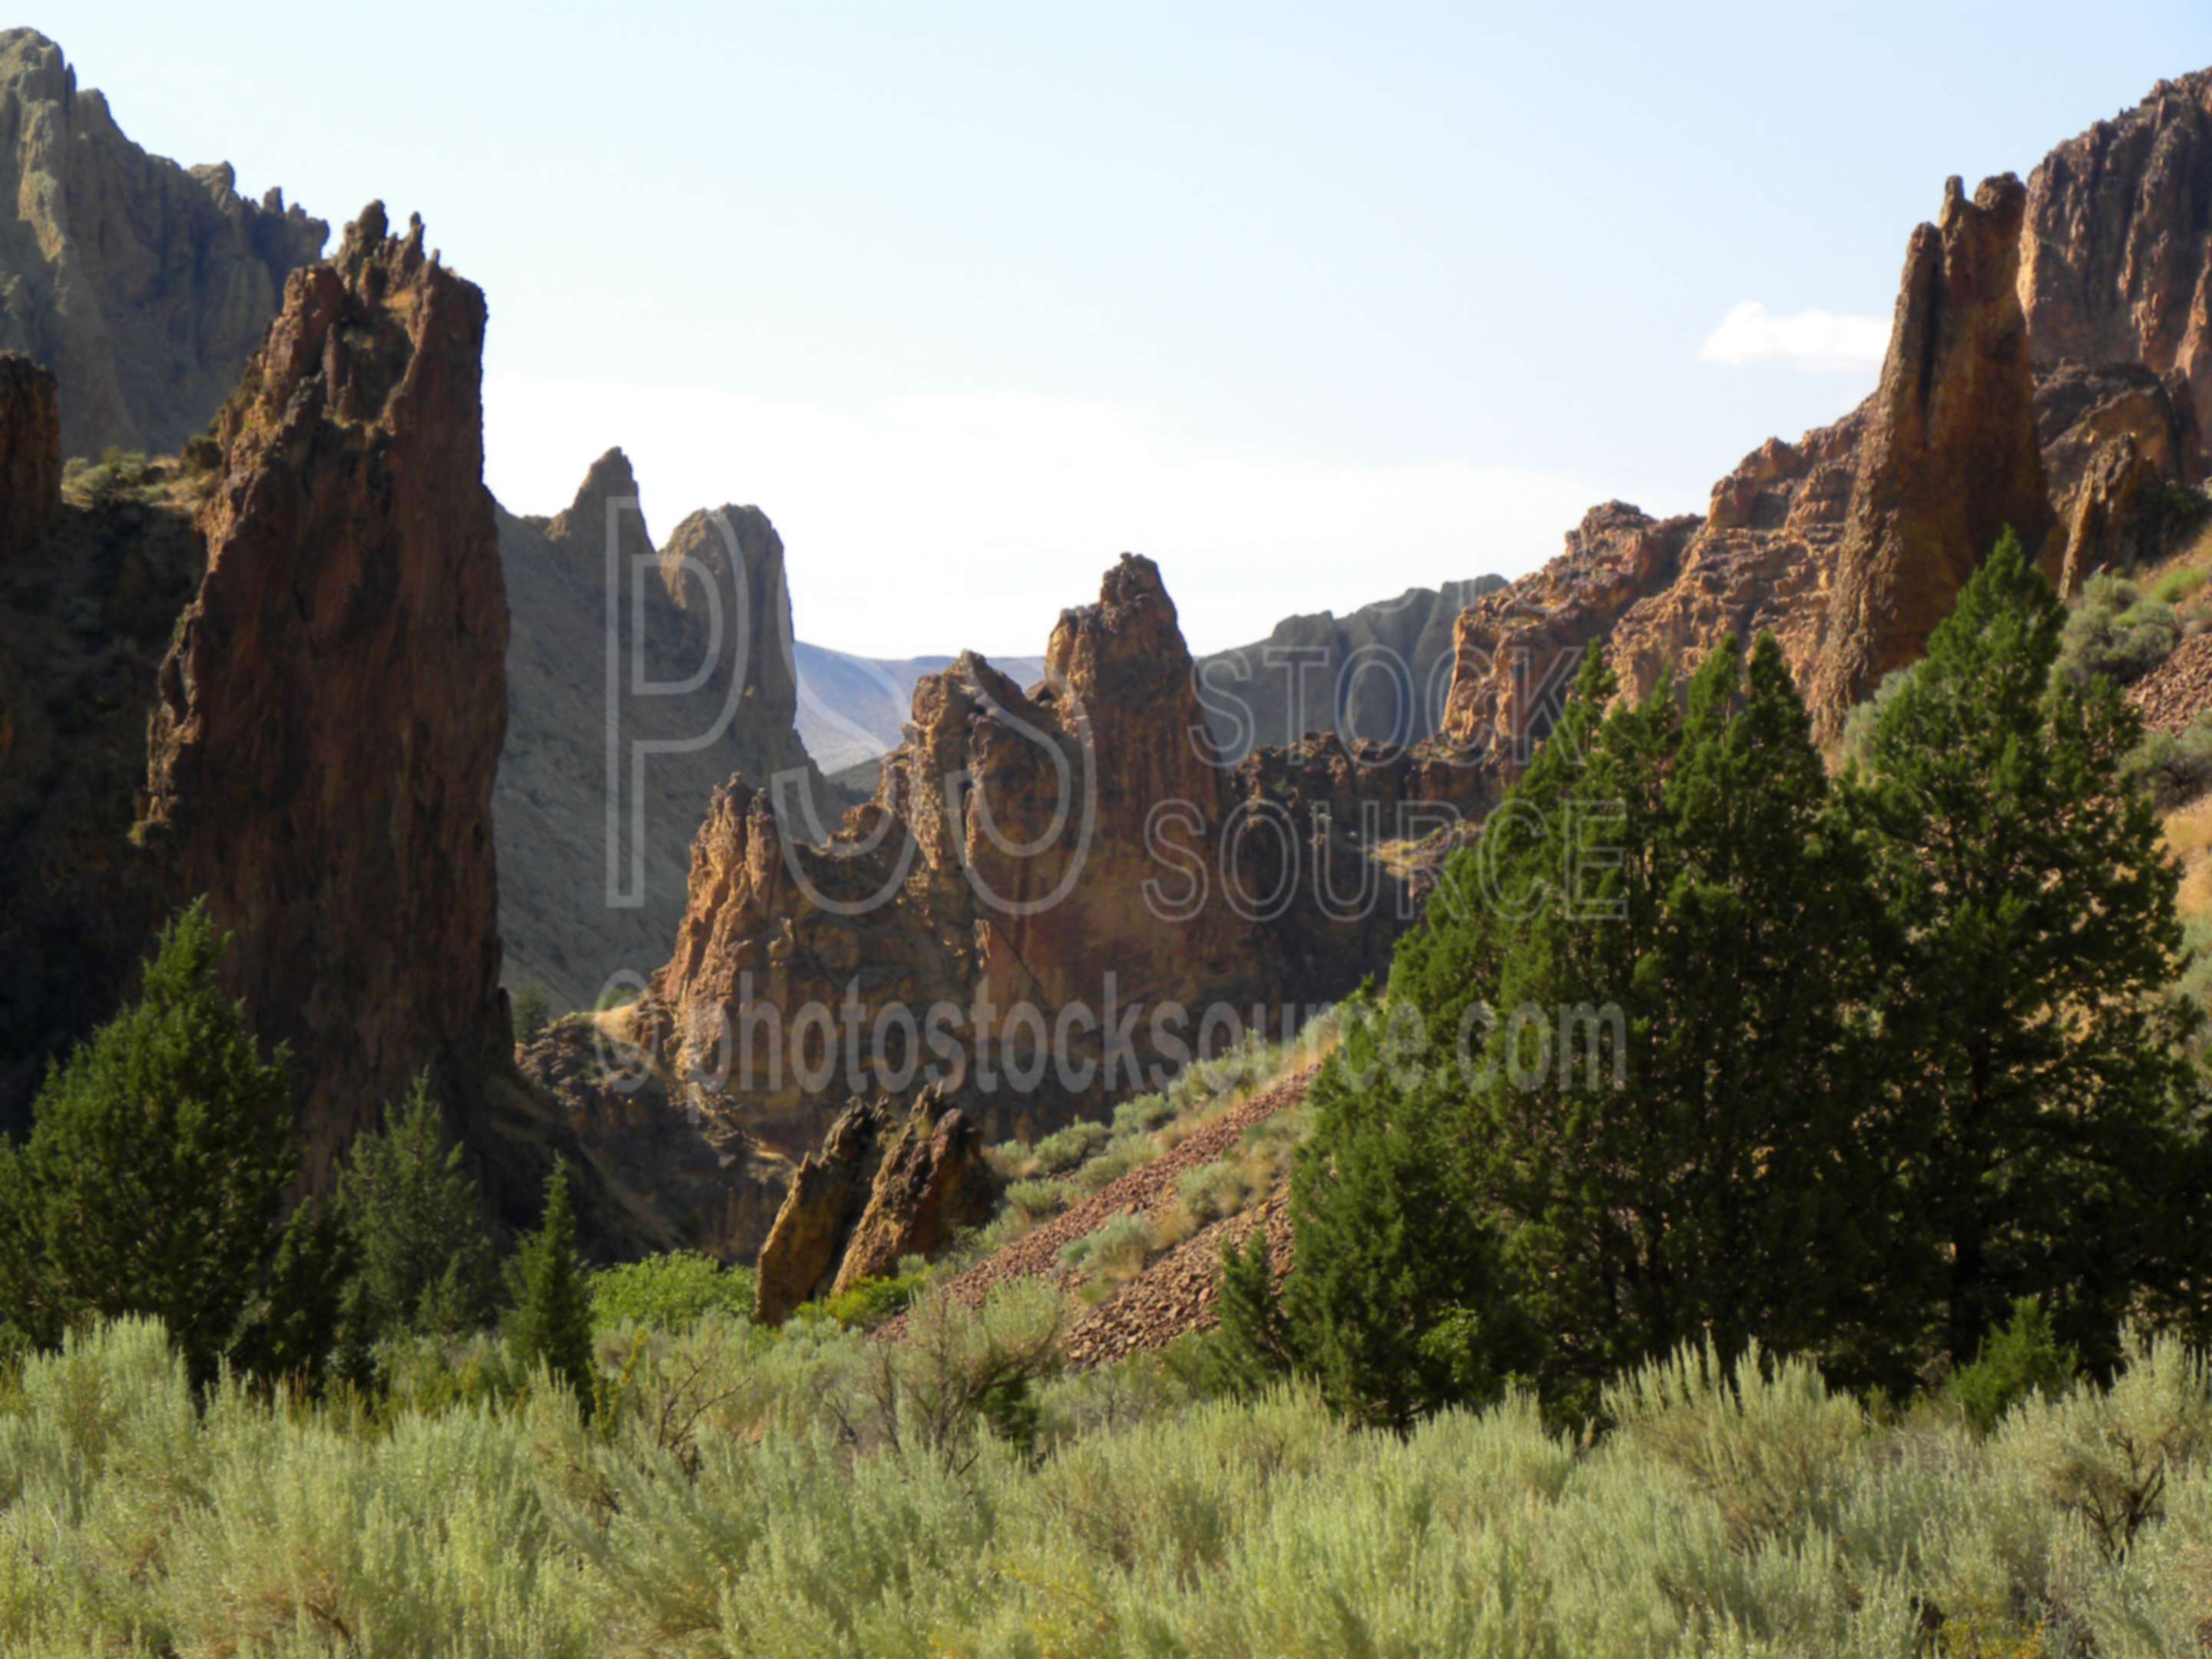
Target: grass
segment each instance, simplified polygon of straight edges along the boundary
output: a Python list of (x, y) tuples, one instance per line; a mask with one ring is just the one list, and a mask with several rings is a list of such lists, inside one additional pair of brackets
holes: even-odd
[(538, 1377), (429, 1409), (258, 1399), (229, 1383), (196, 1403), (157, 1327), (133, 1321), (85, 1332), (0, 1378), (0, 1650), (23, 1656), (81, 1653), (304, 1656), (1483, 1656), (1558, 1659), (2092, 1654), (2124, 1659), (2197, 1652), (2212, 1607), (2212, 1399), (2203, 1360), (2171, 1343), (2139, 1346), (2115, 1383), (2024, 1400), (1984, 1437), (1941, 1400), (1885, 1413), (1831, 1392), (1808, 1366), (1757, 1356), (1731, 1373), (1694, 1349), (1624, 1380), (1610, 1398), (1617, 1428), (1596, 1439), (1558, 1433), (1525, 1397), (1436, 1417), (1404, 1437), (1347, 1429), (1295, 1384), (1246, 1402), (1201, 1398), (1158, 1357), (1058, 1376), (1048, 1358), (1064, 1312), (1034, 1295), (969, 1315), (932, 1303), (914, 1341), (884, 1346), (826, 1322), (775, 1335), (716, 1314), (680, 1335), (644, 1329), (610, 1338), (596, 1415)]

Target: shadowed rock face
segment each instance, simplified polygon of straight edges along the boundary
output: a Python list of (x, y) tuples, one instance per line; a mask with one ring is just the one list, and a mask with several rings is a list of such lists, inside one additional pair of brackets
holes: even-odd
[[(495, 798), (506, 984), (544, 986), (558, 1009), (591, 1008), (613, 975), (633, 974), (632, 989), (663, 962), (684, 912), (691, 847), (715, 788), (735, 772), (763, 788), (780, 781), (799, 837), (821, 840), (821, 781), (793, 728), (797, 699), (783, 546), (758, 508), (732, 506), (692, 514), (655, 550), (629, 461), (617, 448), (596, 461), (570, 507), (551, 520), (499, 515), (499, 543), (512, 618), (507, 665), (510, 716)], [(655, 685), (691, 687), (672, 695), (634, 695), (631, 670)], [(617, 684), (611, 713), (609, 677), (611, 604)], [(608, 736), (611, 720), (617, 744), (611, 787)], [(615, 808), (611, 870), (610, 800)]]
[(2176, 383), (2191, 408), (2202, 471), (2203, 439), (2212, 432), (2212, 70), (2159, 82), (2140, 105), (2056, 148), (2033, 173), (2028, 186), (2020, 287), (2036, 364), (2136, 362)]
[(1368, 741), (1405, 747), (1431, 736), (1440, 722), (1451, 672), (1455, 619), (1470, 605), (1507, 585), (1502, 577), (1488, 576), (1408, 591), (1396, 599), (1362, 607), (1340, 617), (1328, 612), (1290, 617), (1277, 623), (1267, 639), (1200, 659), (1200, 694), (1212, 737), (1224, 760), (1233, 764), (1258, 747), (1297, 745), (1311, 734), (1329, 734), (1348, 745)]
[(222, 473), (199, 514), (208, 570), (163, 665), (150, 734), (144, 835), (168, 864), (176, 892), (208, 895), (214, 917), (239, 939), (226, 970), (264, 1040), (289, 1042), (303, 1089), (302, 1127), (313, 1176), (324, 1180), (338, 1150), (427, 1066), (458, 1097), (507, 1059), (511, 1042), (500, 976), (490, 795), (505, 721), (506, 611), (491, 501), (482, 483), (480, 385), (483, 295), (426, 254), (420, 222), (392, 239), (375, 204), (346, 232), (338, 256), (289, 278), (283, 311), (218, 422)]
[(27, 548), (58, 515), (61, 507), (59, 427), (54, 375), (18, 354), (0, 355), (0, 562)]
[(1834, 585), (1824, 651), (1810, 699), (1820, 726), (1832, 735), (1851, 706), (1869, 694), (1884, 673), (1914, 660), (1974, 570), (2007, 527), (2016, 531), (2032, 554), (2040, 549), (2052, 520), (2037, 430), (2027, 322), (2019, 301), (2020, 247), (2028, 193), (2015, 177), (1986, 180), (1969, 201), (1957, 179), (1949, 181), (1939, 220), (1913, 233), (1881, 383), (1872, 400)]
[(187, 169), (142, 151), (118, 130), (100, 93), (80, 89), (58, 47), (33, 30), (0, 31), (0, 347), (23, 352), (57, 373), (63, 388), (60, 442), (64, 454), (95, 454), (109, 445), (168, 452), (203, 428), (229, 393), (276, 310), (288, 274), (319, 255), (329, 227), (285, 204), (274, 189), (258, 205), (239, 197), (228, 164)]

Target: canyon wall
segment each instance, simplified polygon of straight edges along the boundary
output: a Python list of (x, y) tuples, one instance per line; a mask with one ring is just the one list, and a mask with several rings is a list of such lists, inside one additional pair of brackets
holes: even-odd
[(203, 429), (231, 392), (276, 311), (288, 275), (319, 255), (329, 229), (271, 190), (258, 204), (238, 195), (228, 164), (187, 168), (144, 152), (123, 135), (100, 93), (79, 88), (58, 47), (31, 28), (0, 31), (0, 349), (19, 350), (57, 373), (63, 391), (60, 446), (65, 455), (96, 455), (110, 446), (168, 453)]
[(736, 772), (765, 789), (779, 786), (793, 834), (818, 842), (834, 819), (821, 779), (793, 730), (798, 698), (784, 550), (773, 526), (757, 507), (732, 506), (691, 514), (656, 549), (629, 459), (617, 448), (595, 461), (569, 507), (551, 520), (499, 514), (498, 542), (512, 617), (507, 667), (510, 714), (495, 798), (507, 987), (542, 986), (557, 1010), (591, 1008), (617, 975), (634, 990), (664, 961), (684, 909), (691, 847), (715, 787)]
[(491, 499), (482, 485), (481, 358), (487, 312), (482, 294), (426, 251), (420, 220), (395, 238), (376, 204), (347, 228), (337, 256), (289, 278), (283, 308), (217, 423), (221, 471), (198, 516), (208, 568), (160, 672), (141, 837), (166, 860), (179, 893), (206, 896), (216, 922), (238, 936), (226, 973), (264, 1040), (291, 1044), (305, 1086), (302, 1126), (317, 1173), (426, 1066), (457, 1093), (505, 1058), (512, 1043), (501, 993), (490, 796), (505, 721), (506, 607)]

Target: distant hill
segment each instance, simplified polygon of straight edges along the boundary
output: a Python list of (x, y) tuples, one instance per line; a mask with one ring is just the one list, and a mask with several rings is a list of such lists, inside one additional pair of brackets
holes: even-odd
[[(860, 656), (800, 641), (794, 646), (799, 699), (796, 725), (802, 743), (823, 773), (834, 775), (873, 759), (897, 745), (910, 711), (914, 687), (921, 676), (948, 669), (956, 659), (944, 654), (890, 660)], [(1042, 676), (1042, 657), (991, 658), (993, 665), (1024, 686)]]

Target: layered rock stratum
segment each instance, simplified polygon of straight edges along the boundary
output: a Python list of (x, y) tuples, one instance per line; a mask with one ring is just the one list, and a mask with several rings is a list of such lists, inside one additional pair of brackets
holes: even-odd
[(271, 189), (258, 203), (240, 196), (228, 163), (189, 168), (144, 152), (124, 135), (100, 91), (80, 88), (57, 45), (31, 28), (0, 31), (0, 343), (52, 369), (63, 387), (60, 446), (66, 455), (96, 455), (110, 446), (169, 453), (202, 429), (229, 395), (276, 311), (289, 273), (319, 257), (329, 229)]

